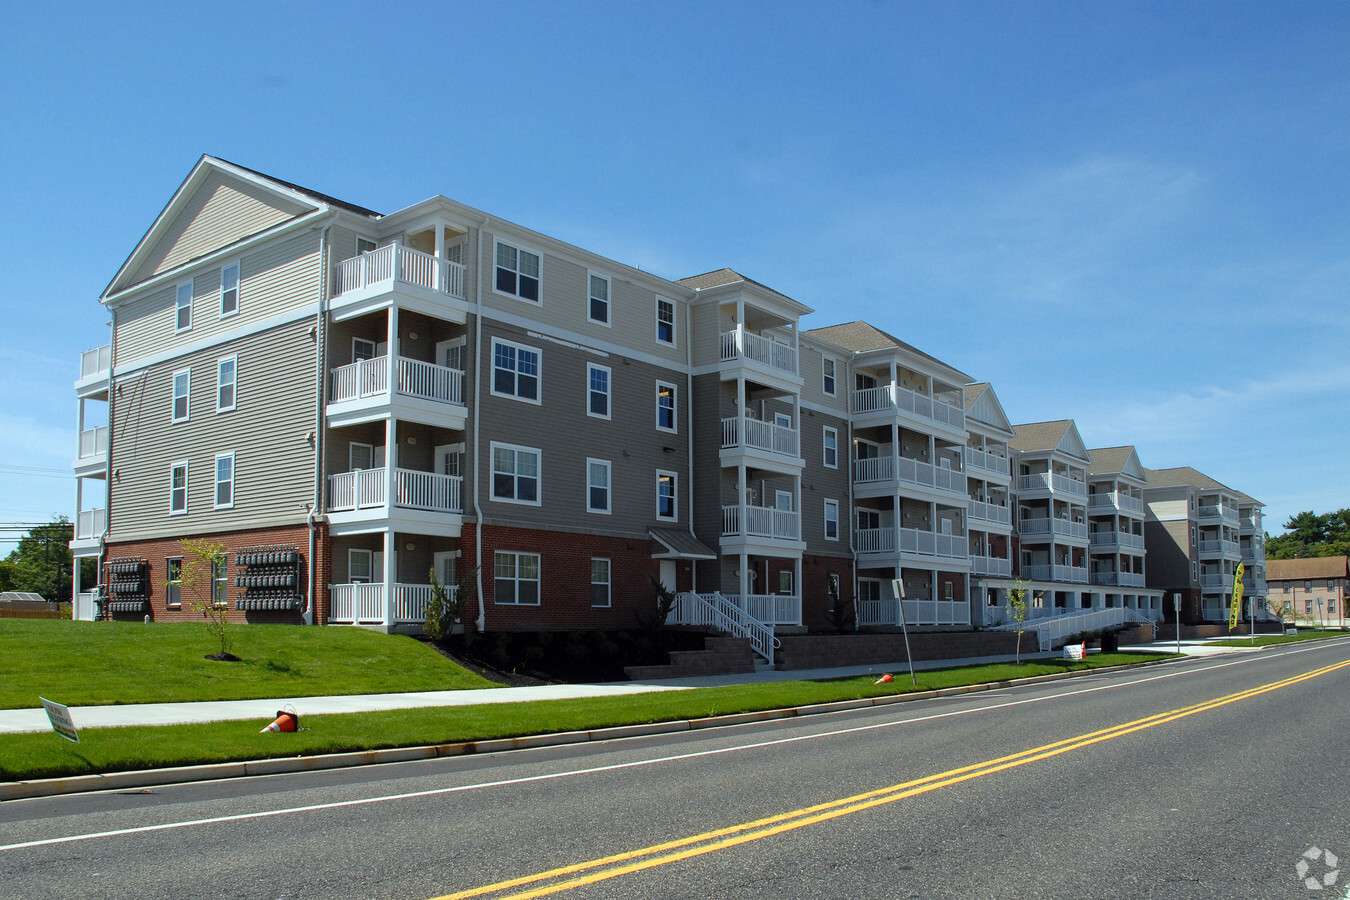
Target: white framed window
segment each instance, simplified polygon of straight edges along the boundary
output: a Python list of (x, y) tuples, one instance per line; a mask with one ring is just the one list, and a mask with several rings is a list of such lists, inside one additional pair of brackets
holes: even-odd
[(171, 465), (170, 515), (179, 515), (186, 514), (188, 510), (188, 464), (185, 460)]
[(823, 465), (828, 468), (838, 468), (838, 430), (832, 427), (826, 426), (823, 429)]
[(494, 603), (501, 605), (540, 605), (540, 556), (535, 553), (496, 551), (494, 555)]
[(839, 505), (837, 500), (827, 499), (824, 503), (824, 536), (826, 540), (837, 541), (839, 537)]
[(822, 360), (822, 390), (825, 395), (830, 396), (835, 396), (837, 392), (836, 369), (836, 360), (825, 356)]
[(535, 505), (540, 505), (540, 451), (536, 449), (493, 442), (491, 446), (493, 472), (492, 495), (494, 500)]
[(172, 375), (172, 408), (171, 421), (176, 422), (188, 421), (190, 413), (190, 369), (175, 371)]
[(240, 264), (236, 262), (222, 267), (220, 301), (220, 317), (224, 318), (233, 315), (238, 312), (239, 304), (240, 276)]
[(611, 370), (607, 367), (587, 363), (587, 416), (610, 419), (610, 390)]
[(656, 297), (656, 340), (661, 343), (675, 346), (676, 340), (675, 305), (673, 301), (664, 298)]
[(677, 418), (676, 407), (677, 389), (675, 385), (661, 382), (656, 382), (656, 427), (660, 430), (672, 432), (677, 432)]
[(358, 236), (355, 240), (356, 255), (359, 256), (377, 249), (378, 245), (377, 241), (370, 239)]
[(193, 281), (188, 281), (177, 285), (176, 293), (175, 331), (181, 333), (189, 330), (192, 326)]
[(591, 606), (596, 607), (611, 607), (611, 560), (607, 558), (591, 557)]
[(606, 325), (610, 325), (610, 279), (606, 276), (601, 275), (591, 272), (588, 278), (588, 320), (595, 323)]
[(673, 472), (657, 470), (657, 515), (658, 519), (673, 520), (678, 519), (677, 487), (677, 475)]
[(593, 459), (587, 458), (587, 511), (607, 514), (611, 512), (611, 462), (607, 460)]
[(375, 359), (379, 351), (379, 345), (374, 341), (368, 339), (357, 337), (353, 337), (352, 342), (352, 362)]
[(165, 559), (166, 577), (166, 606), (170, 608), (181, 608), (182, 568), (182, 557), (177, 558), (169, 558)]
[(211, 566), (212, 572), (212, 602), (215, 607), (224, 607), (228, 604), (227, 593), (228, 580), (227, 567), (227, 559), (224, 553), (213, 558)]
[(509, 397), (535, 403), (540, 403), (540, 350), (500, 340), (493, 339), (493, 370), (492, 395)]
[(218, 359), (217, 364), (217, 412), (231, 411), (235, 409), (237, 396), (237, 355)]
[(793, 572), (790, 570), (779, 570), (779, 588), (778, 593), (784, 595), (793, 595)]
[(495, 275), (494, 288), (498, 292), (536, 303), (540, 302), (540, 255), (497, 240), (495, 247)]
[(231, 508), (234, 504), (235, 476), (235, 454), (231, 453), (219, 454), (215, 456), (215, 497), (214, 508)]
[(352, 548), (348, 550), (348, 583), (374, 583), (375, 579), (374, 554), (372, 550)]

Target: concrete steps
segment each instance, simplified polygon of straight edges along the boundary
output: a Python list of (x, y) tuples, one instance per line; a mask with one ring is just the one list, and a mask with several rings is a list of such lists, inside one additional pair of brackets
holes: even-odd
[(669, 652), (669, 665), (631, 666), (625, 668), (625, 673), (630, 680), (639, 681), (712, 675), (753, 673), (760, 670), (748, 639), (716, 636), (705, 638), (703, 650), (682, 650)]

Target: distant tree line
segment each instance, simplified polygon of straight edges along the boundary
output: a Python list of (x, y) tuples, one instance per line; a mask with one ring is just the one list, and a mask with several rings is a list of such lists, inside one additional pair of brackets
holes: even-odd
[[(73, 556), (68, 546), (72, 536), (72, 526), (68, 518), (60, 517), (54, 521), (31, 528), (19, 541), (17, 546), (0, 563), (0, 591), (35, 592), (48, 601), (71, 601)], [(82, 583), (91, 585), (95, 582), (96, 559), (82, 559)]]
[(1287, 533), (1274, 537), (1268, 537), (1266, 547), (1267, 559), (1290, 559), (1350, 555), (1350, 509), (1341, 509), (1334, 512), (1319, 515), (1311, 511), (1301, 512), (1291, 517), (1284, 525)]

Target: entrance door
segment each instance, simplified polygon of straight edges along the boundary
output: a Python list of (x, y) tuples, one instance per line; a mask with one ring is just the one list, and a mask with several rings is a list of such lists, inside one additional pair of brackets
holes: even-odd
[(659, 561), (659, 579), (662, 585), (669, 590), (673, 591), (677, 590), (677, 572), (676, 561), (672, 559), (663, 559)]

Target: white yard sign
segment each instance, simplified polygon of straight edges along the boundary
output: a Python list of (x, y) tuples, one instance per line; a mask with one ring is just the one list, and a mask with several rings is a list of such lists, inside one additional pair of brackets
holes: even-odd
[(68, 708), (64, 705), (39, 697), (46, 711), (54, 731), (59, 735), (75, 743), (79, 743), (78, 733), (70, 716)]

